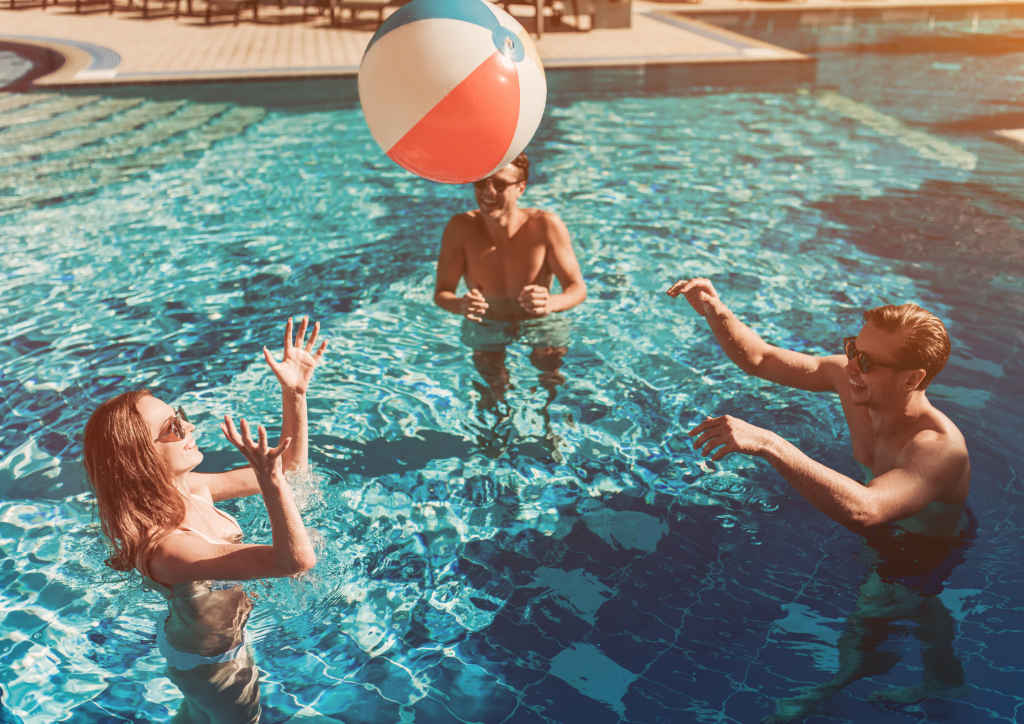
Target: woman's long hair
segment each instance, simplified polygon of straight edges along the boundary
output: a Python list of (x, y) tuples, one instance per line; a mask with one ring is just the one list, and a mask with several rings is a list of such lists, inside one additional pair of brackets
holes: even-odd
[(127, 573), (142, 565), (140, 572), (153, 578), (149, 571), (149, 558), (157, 543), (184, 521), (186, 513), (185, 500), (173, 482), (171, 474), (156, 454), (148, 424), (137, 408), (138, 400), (152, 394), (145, 389), (125, 393), (104, 402), (93, 412), (86, 426), (84, 437), (84, 464), (97, 499), (102, 531), (108, 540), (111, 554), (104, 564), (115, 570)]

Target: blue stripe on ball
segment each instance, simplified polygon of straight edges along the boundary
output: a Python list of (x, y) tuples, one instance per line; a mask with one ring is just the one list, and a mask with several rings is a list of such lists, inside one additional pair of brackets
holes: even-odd
[(501, 26), (494, 14), (485, 4), (485, 0), (415, 0), (401, 8), (387, 18), (374, 35), (364, 53), (368, 51), (378, 39), (399, 27), (422, 20), (438, 18), (459, 20), (477, 25), (492, 31), (498, 30)]

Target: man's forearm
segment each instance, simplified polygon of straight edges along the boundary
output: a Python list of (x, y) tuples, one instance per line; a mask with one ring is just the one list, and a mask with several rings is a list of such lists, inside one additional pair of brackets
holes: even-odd
[(561, 293), (549, 296), (549, 306), (550, 312), (561, 312), (571, 309), (585, 301), (587, 294), (586, 286), (584, 282), (580, 281), (571, 284), (564, 289)]
[(458, 315), (462, 315), (461, 303), (461, 299), (452, 292), (443, 291), (435, 293), (434, 300), (435, 304), (446, 311)]
[(756, 333), (743, 323), (729, 310), (723, 306), (724, 312), (717, 314), (707, 314), (705, 318), (721, 348), (733, 363), (749, 374), (756, 374), (756, 370), (769, 346)]
[(759, 455), (770, 463), (787, 481), (790, 485), (818, 510), (837, 522), (855, 531), (865, 527), (881, 523), (872, 506), (868, 489), (856, 481), (829, 468), (811, 459), (792, 444), (771, 432), (771, 441)]

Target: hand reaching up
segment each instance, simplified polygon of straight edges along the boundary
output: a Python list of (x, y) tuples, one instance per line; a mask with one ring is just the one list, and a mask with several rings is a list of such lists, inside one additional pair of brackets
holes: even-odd
[(303, 394), (306, 392), (314, 371), (327, 348), (327, 340), (323, 341), (319, 348), (314, 352), (314, 346), (317, 340), (320, 326), (319, 322), (315, 323), (309, 340), (303, 344), (308, 323), (308, 316), (304, 316), (292, 342), (293, 319), (289, 318), (286, 325), (283, 361), (276, 362), (267, 347), (263, 349), (265, 359), (280, 383), (283, 389)]
[(284, 438), (276, 448), (269, 448), (266, 430), (262, 425), (258, 426), (258, 444), (252, 440), (248, 423), (244, 418), (240, 420), (242, 435), (238, 433), (231, 417), (226, 415), (221, 425), (221, 429), (228, 441), (235, 445), (251, 465), (256, 475), (257, 481), (262, 485), (276, 477), (279, 482), (283, 482), (283, 466), (281, 456), (291, 443), (291, 438)]

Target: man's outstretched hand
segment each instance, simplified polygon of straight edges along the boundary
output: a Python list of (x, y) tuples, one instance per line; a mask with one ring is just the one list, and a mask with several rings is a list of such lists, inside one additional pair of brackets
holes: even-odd
[(670, 297), (675, 298), (682, 294), (698, 314), (705, 317), (722, 314), (727, 308), (719, 297), (710, 280), (705, 278), (696, 278), (688, 280), (679, 281), (672, 285), (666, 292)]
[(707, 419), (688, 433), (690, 437), (699, 436), (694, 442), (694, 449), (703, 447), (701, 454), (704, 458), (713, 452), (712, 461), (719, 461), (730, 453), (736, 452), (749, 455), (759, 455), (767, 451), (775, 434), (728, 415), (720, 417)]

